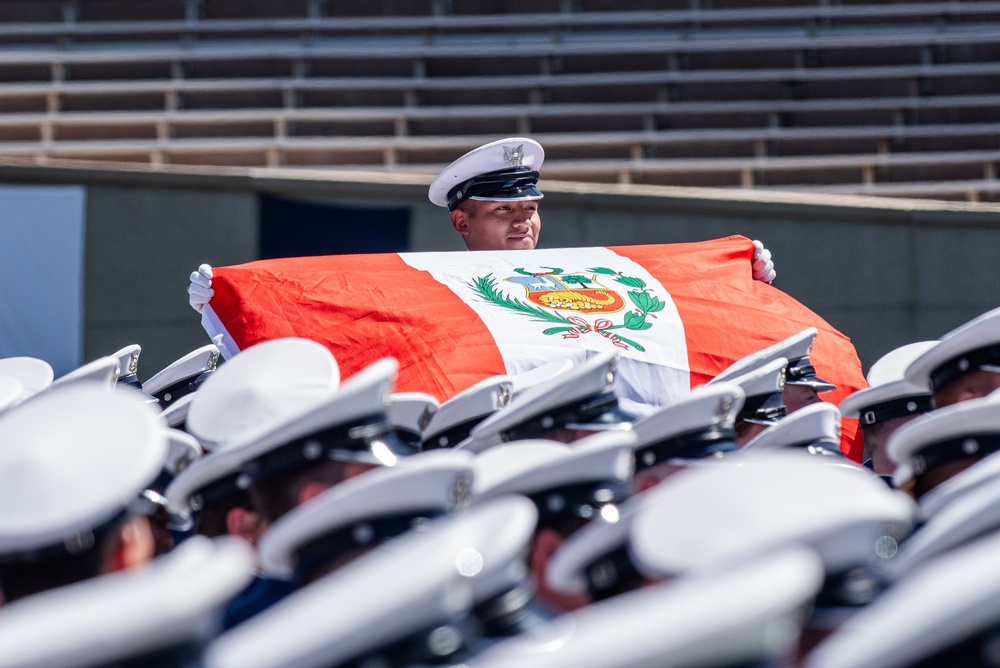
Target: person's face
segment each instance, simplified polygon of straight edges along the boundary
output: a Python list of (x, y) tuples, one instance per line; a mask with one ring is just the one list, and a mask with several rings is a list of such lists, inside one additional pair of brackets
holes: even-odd
[(736, 426), (736, 445), (741, 448), (747, 443), (766, 429), (769, 425), (749, 422), (738, 420)]
[(932, 402), (935, 409), (973, 399), (984, 397), (1000, 387), (1000, 373), (995, 371), (977, 370), (963, 376), (940, 389), (933, 394)]
[(782, 393), (783, 401), (789, 414), (807, 406), (821, 401), (815, 389), (809, 386), (801, 385), (795, 385), (786, 383)]
[(540, 230), (540, 220), (537, 201), (490, 201), (468, 200), (451, 213), (451, 221), (455, 230), (464, 237), (468, 250), (529, 250), (535, 248)]
[(883, 421), (861, 429), (864, 443), (864, 457), (872, 459), (872, 467), (875, 473), (881, 475), (890, 475), (895, 471), (896, 465), (889, 457), (886, 446), (889, 438), (897, 429), (920, 415), (909, 415)]

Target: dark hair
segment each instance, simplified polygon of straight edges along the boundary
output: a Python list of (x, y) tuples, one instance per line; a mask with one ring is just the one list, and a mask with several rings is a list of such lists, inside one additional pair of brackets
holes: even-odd
[(4, 602), (9, 602), (38, 593), (90, 579), (101, 574), (110, 550), (116, 542), (121, 528), (135, 517), (130, 515), (123, 515), (94, 533), (94, 544), (87, 549), (74, 553), (61, 551), (50, 556), (43, 556), (37, 559), (0, 563), (0, 586)]
[(212, 538), (228, 535), (227, 517), (230, 510), (237, 507), (251, 509), (253, 505), (248, 494), (244, 491), (241, 491), (219, 503), (209, 505), (198, 514), (195, 520), (195, 533)]
[(267, 522), (272, 523), (298, 506), (301, 491), (307, 484), (318, 483), (330, 487), (346, 479), (347, 475), (347, 464), (339, 461), (326, 460), (321, 462), (317, 462), (304, 469), (298, 468), (253, 481), (248, 491), (252, 506)]
[(570, 513), (554, 513), (556, 514), (543, 515), (539, 518), (536, 530), (536, 533), (542, 529), (551, 529), (566, 539), (588, 524), (589, 520), (580, 517)]

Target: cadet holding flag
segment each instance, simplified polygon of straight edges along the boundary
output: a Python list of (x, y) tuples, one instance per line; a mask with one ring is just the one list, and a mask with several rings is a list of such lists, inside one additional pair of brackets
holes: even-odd
[[(541, 225), (538, 203), (544, 196), (537, 186), (545, 151), (538, 142), (526, 137), (512, 137), (491, 142), (472, 150), (450, 164), (431, 183), (428, 194), (431, 203), (449, 209), (449, 219), (454, 230), (463, 237), (467, 250), (531, 250), (537, 246)], [(213, 268), (204, 263), (190, 276), (189, 303), (199, 314), (215, 294), (212, 288)], [(771, 283), (776, 275), (770, 253), (761, 242), (755, 240), (752, 273), (754, 280)]]

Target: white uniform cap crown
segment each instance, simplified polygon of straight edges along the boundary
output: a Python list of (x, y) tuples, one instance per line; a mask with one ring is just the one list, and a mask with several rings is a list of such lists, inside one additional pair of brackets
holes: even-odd
[(575, 364), (569, 358), (546, 363), (527, 371), (510, 376), (512, 384), (512, 395), (516, 397), (540, 384), (551, 380), (571, 370)]
[(832, 465), (795, 451), (747, 457), (740, 466), (705, 467), (674, 476), (668, 484), (651, 489), (633, 525), (630, 542), (634, 563), (641, 573), (655, 579), (724, 566), (788, 544), (805, 544), (817, 550), (830, 574), (878, 560), (877, 546), (902, 538), (909, 530), (915, 510), (913, 501), (904, 494), (891, 490), (877, 477), (854, 465)]
[(17, 379), (11, 376), (0, 376), (0, 413), (12, 407), (18, 403), (24, 393), (24, 388), (21, 382)]
[(8, 554), (46, 548), (84, 536), (125, 511), (145, 487), (155, 479), (165, 462), (167, 447), (166, 435), (154, 412), (127, 394), (109, 392), (101, 388), (80, 386), (44, 394), (5, 414), (0, 419), (0, 495), (0, 553)]
[(120, 365), (118, 358), (111, 356), (106, 356), (94, 360), (64, 375), (53, 382), (53, 388), (62, 388), (74, 383), (97, 383), (108, 388), (114, 389), (119, 377)]
[(119, 366), (119, 378), (124, 378), (131, 375), (137, 374), (139, 358), (141, 354), (141, 346), (138, 344), (132, 344), (121, 348), (110, 356), (117, 359)]
[(253, 665), (283, 665), (310, 668), (341, 664), (417, 633), (459, 620), (471, 610), (475, 580), (486, 564), (476, 540), (482, 533), (471, 528), (481, 523), (495, 534), (506, 533), (500, 528), (512, 518), (519, 523), (524, 514), (535, 511), (529, 500), (510, 496), (472, 510), (461, 517), (431, 523), (424, 532), (411, 532), (381, 547), (292, 595), (220, 637), (206, 653), (205, 664), (208, 668), (223, 668)]
[(770, 346), (738, 360), (717, 375), (714, 380), (727, 381), (756, 369), (778, 358), (793, 360), (808, 356), (813, 343), (818, 333), (816, 327), (809, 327), (799, 333)]
[(396, 392), (391, 395), (391, 402), (388, 408), (388, 419), (392, 425), (416, 434), (421, 434), (440, 408), (439, 402), (431, 395), (419, 392)]
[(167, 428), (168, 451), (165, 468), (174, 475), (178, 474), (204, 454), (196, 438), (183, 431), (172, 428)]
[(788, 549), (709, 577), (680, 580), (665, 586), (651, 586), (594, 604), (553, 622), (533, 634), (514, 637), (484, 652), (475, 663), (477, 668), (572, 666), (576, 668), (633, 668), (637, 666), (718, 666), (783, 660), (795, 646), (801, 609), (818, 593), (822, 580), (821, 569), (814, 555), (803, 549)]
[(187, 430), (196, 437), (207, 451), (215, 450), (227, 442), (240, 439), (255, 430), (286, 417), (327, 398), (337, 389), (340, 380), (339, 369), (333, 355), (322, 345), (311, 340), (296, 338), (285, 338), (260, 343), (243, 351), (213, 373), (196, 393), (196, 399), (190, 406), (187, 421)]
[(221, 625), (220, 610), (249, 583), (253, 574), (253, 551), (247, 544), (239, 539), (227, 537), (212, 541), (203, 537), (193, 537), (144, 568), (118, 572), (28, 597), (0, 609), (0, 643), (4, 648), (0, 666), (45, 666), (49, 668), (69, 668), (77, 666), (118, 665), (122, 660), (135, 659), (160, 650), (208, 641)]
[(49, 387), (53, 381), (54, 373), (52, 367), (45, 361), (37, 358), (20, 356), (0, 359), (0, 377), (9, 377), (18, 381), (21, 391), (14, 404), (19, 403)]

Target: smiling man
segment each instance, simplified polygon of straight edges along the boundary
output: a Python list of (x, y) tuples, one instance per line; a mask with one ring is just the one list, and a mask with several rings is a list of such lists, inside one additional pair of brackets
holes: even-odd
[(541, 224), (537, 203), (543, 196), (536, 186), (545, 152), (536, 141), (519, 136), (492, 142), (472, 150), (450, 164), (436, 177), (430, 186), (428, 195), (432, 203), (449, 209), (451, 225), (462, 236), (468, 250), (530, 250), (536, 247)]

